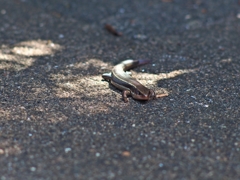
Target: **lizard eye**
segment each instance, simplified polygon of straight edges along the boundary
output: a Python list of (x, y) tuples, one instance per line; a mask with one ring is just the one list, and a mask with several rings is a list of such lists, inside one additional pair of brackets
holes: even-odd
[(140, 95), (140, 92), (138, 90), (134, 89), (135, 90), (131, 90), (135, 93), (133, 94)]

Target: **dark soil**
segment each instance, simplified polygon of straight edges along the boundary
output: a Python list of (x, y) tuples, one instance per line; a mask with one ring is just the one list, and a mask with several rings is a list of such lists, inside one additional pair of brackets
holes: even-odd
[[(0, 180), (31, 179), (37, 180), (64, 179), (111, 179), (134, 180), (178, 179), (185, 180), (205, 179), (234, 180), (240, 179), (240, 29), (240, 3), (236, 0), (149, 0), (128, 1), (94, 0), (68, 1), (64, 0), (0, 0)], [(101, 74), (110, 70), (116, 64), (126, 59), (152, 59), (153, 63), (136, 69), (132, 73), (140, 82), (159, 93), (167, 92), (170, 96), (142, 103), (129, 97), (129, 103), (123, 103), (121, 92), (102, 79)], [(122, 36), (117, 36), (103, 28), (107, 24), (111, 26)]]

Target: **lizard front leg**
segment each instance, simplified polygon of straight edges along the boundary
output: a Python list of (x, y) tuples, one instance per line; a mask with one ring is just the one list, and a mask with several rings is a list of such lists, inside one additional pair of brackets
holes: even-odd
[(128, 101), (128, 100), (127, 96), (131, 95), (131, 91), (127, 90), (123, 90), (122, 92), (122, 96), (125, 103), (129, 102)]

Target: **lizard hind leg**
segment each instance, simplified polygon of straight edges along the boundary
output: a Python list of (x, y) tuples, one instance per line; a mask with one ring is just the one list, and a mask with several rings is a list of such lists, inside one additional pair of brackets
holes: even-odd
[(125, 103), (127, 103), (129, 101), (127, 97), (132, 94), (131, 93), (129, 90), (125, 90), (123, 91), (122, 92), (122, 96)]

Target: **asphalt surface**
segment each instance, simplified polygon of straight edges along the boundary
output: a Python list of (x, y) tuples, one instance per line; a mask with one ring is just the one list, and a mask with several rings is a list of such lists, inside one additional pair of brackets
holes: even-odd
[[(83, 0), (79, 1), (53, 0), (0, 0), (0, 148), (0, 180), (31, 179), (37, 180), (44, 179), (120, 179), (125, 180), (178, 179), (183, 180), (206, 179), (235, 180), (240, 179), (240, 57), (240, 2), (236, 0), (165, 0), (137, 1)], [(159, 93), (164, 92), (170, 93), (168, 97), (143, 103), (129, 98), (129, 103), (124, 103), (121, 97), (121, 92), (102, 80), (101, 74), (110, 70), (116, 64), (128, 58), (135, 59), (152, 59), (153, 63), (133, 70), (133, 76), (147, 86)], [(112, 26), (123, 35), (116, 37), (103, 28), (106, 23)]]

